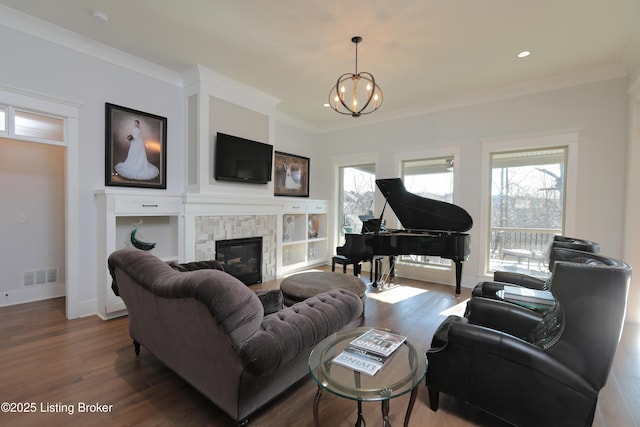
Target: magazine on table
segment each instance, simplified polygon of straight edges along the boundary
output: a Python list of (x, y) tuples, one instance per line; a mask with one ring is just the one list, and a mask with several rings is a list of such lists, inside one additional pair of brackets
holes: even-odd
[(390, 356), (406, 339), (406, 337), (386, 331), (377, 329), (371, 329), (350, 342), (350, 345), (381, 356)]
[(335, 363), (362, 373), (372, 376), (376, 374), (382, 367), (383, 363), (370, 358), (353, 353), (345, 350), (333, 359), (333, 363)]
[(393, 353), (406, 339), (407, 337), (376, 329), (371, 329), (350, 342), (350, 344), (332, 361), (341, 365), (369, 375), (375, 375), (382, 368), (384, 364)]

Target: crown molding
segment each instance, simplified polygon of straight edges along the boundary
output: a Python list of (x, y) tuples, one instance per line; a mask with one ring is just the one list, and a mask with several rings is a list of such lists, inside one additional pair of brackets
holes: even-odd
[(12, 29), (87, 55), (95, 58), (133, 71), (175, 86), (182, 87), (182, 77), (179, 73), (132, 55), (54, 25), (6, 6), (0, 4), (0, 24)]

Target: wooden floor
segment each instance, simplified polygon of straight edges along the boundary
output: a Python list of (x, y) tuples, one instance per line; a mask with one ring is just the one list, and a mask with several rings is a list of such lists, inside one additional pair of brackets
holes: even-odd
[[(28, 408), (31, 413), (5, 413), (5, 405), (0, 416), (0, 425), (33, 426), (210, 426), (233, 427), (235, 423), (143, 348), (139, 357), (135, 356), (128, 333), (127, 317), (104, 321), (95, 316), (69, 321), (65, 319), (64, 299), (58, 299), (0, 308), (0, 401), (12, 403), (14, 409)], [(447, 314), (462, 311), (470, 290), (464, 289), (461, 298), (454, 298), (452, 287), (396, 278), (396, 286), (383, 292), (369, 287), (365, 325), (388, 328), (409, 336), (419, 347), (426, 349), (436, 328)], [(601, 392), (594, 427), (626, 427), (640, 424), (640, 326), (627, 323), (608, 385)], [(312, 405), (317, 386), (310, 378), (305, 378), (250, 419), (250, 427), (312, 426)], [(503, 426), (507, 424), (443, 394), (439, 411), (434, 413), (428, 408), (426, 386), (420, 385), (410, 426)], [(320, 405), (321, 425), (331, 427), (352, 426), (356, 418), (355, 403), (324, 392)], [(404, 396), (391, 401), (391, 424), (401, 426), (408, 398)], [(381, 425), (379, 404), (364, 404), (364, 415), (370, 427)], [(271, 287), (279, 285), (277, 281), (260, 286)], [(107, 412), (86, 412), (91, 410), (103, 410)]]

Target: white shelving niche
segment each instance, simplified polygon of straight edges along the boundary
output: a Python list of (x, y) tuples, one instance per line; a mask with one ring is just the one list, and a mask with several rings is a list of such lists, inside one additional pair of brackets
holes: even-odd
[(281, 219), (282, 232), (281, 249), (281, 273), (285, 275), (315, 265), (325, 264), (329, 258), (327, 230), (327, 201), (310, 201), (286, 204), (283, 208)]
[(128, 247), (134, 247), (131, 241), (131, 231), (137, 227), (136, 238), (147, 243), (155, 243), (155, 247), (148, 252), (166, 261), (178, 261), (183, 259), (183, 244), (181, 231), (183, 227), (183, 204), (181, 195), (161, 194), (146, 191), (132, 192), (119, 192), (107, 189), (95, 191), (98, 213), (97, 236), (98, 240), (97, 249), (98, 274), (97, 311), (99, 316), (105, 319), (126, 315), (126, 308), (122, 300), (114, 294), (111, 288), (111, 277), (108, 271), (107, 262), (108, 257), (113, 251)]

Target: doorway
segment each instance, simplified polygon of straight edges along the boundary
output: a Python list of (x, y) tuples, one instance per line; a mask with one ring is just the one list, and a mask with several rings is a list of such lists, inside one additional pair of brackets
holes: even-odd
[[(56, 158), (51, 162), (58, 168), (54, 175), (59, 176), (58, 190), (53, 191), (57, 211), (63, 212), (52, 224), (47, 212), (28, 212), (26, 202), (12, 213), (3, 209), (3, 220), (6, 224), (15, 223), (16, 227), (23, 226), (30, 236), (26, 242), (13, 242), (18, 247), (37, 247), (45, 245), (50, 233), (55, 232), (59, 233), (57, 248), (64, 247), (63, 255), (59, 258), (44, 256), (47, 261), (34, 262), (33, 268), (16, 268), (13, 277), (2, 283), (3, 288), (11, 289), (2, 293), (2, 298), (11, 303), (19, 303), (66, 294), (66, 317), (72, 319), (88, 313), (80, 305), (78, 287), (79, 252), (77, 246), (72, 244), (79, 237), (78, 179), (77, 170), (68, 166), (78, 164), (78, 107), (67, 102), (57, 102), (31, 94), (0, 90), (0, 139), (5, 147), (20, 151), (25, 150), (31, 154), (20, 154), (21, 159), (26, 160), (31, 156)], [(39, 168), (32, 163), (32, 170), (26, 172), (22, 186), (31, 178), (37, 180), (41, 175), (43, 169), (51, 169), (42, 162)], [(46, 191), (37, 194), (27, 189), (22, 196), (36, 198), (45, 198)], [(20, 188), (10, 189), (13, 193), (21, 192)], [(34, 151), (29, 150), (39, 144), (43, 145)], [(26, 230), (31, 224), (35, 230)], [(39, 286), (38, 290), (27, 286)], [(57, 287), (48, 285), (54, 282)], [(6, 184), (11, 186), (15, 180)], [(10, 305), (3, 301), (2, 305)]]

